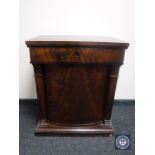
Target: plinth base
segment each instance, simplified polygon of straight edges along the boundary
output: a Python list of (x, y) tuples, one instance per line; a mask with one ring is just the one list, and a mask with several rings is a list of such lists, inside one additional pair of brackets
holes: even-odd
[(102, 122), (95, 124), (83, 126), (67, 126), (59, 125), (47, 122), (42, 120), (43, 121), (39, 121), (35, 132), (35, 135), (59, 135), (64, 134), (62, 135), (72, 134), (76, 135), (76, 134), (80, 135), (79, 134), (85, 135), (89, 134), (93, 135), (100, 134), (106, 136), (113, 136), (114, 134), (114, 129), (113, 129), (111, 121), (104, 123)]

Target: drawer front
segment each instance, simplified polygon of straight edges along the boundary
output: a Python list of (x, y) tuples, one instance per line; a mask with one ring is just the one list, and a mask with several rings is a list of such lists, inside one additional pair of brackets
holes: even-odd
[(118, 49), (111, 49), (93, 48), (30, 48), (30, 52), (31, 62), (34, 63), (46, 63), (44, 64), (60, 62), (61, 63), (120, 63), (120, 65), (123, 61), (124, 55), (124, 50)]

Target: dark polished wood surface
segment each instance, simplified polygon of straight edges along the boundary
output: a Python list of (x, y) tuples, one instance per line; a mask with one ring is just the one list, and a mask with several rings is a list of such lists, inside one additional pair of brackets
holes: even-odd
[(69, 64), (67, 65), (62, 64), (58, 65), (47, 65), (45, 72), (45, 79), (47, 88), (48, 104), (48, 119), (52, 122), (58, 122), (64, 124), (87, 124), (102, 121), (104, 113), (103, 112), (104, 97), (106, 93), (106, 85), (107, 79), (109, 72), (109, 68), (103, 65), (83, 65)]
[(30, 57), (32, 65), (34, 66), (37, 94), (39, 102), (40, 113), (40, 117), (36, 131), (37, 134), (42, 133), (92, 133), (113, 134), (114, 130), (110, 121), (113, 104), (113, 102), (119, 70), (119, 68), (123, 62), (125, 49), (127, 48), (129, 44), (110, 37), (91, 37), (69, 36), (40, 36), (25, 42), (30, 49)]
[(61, 36), (54, 36), (43, 35), (36, 37), (28, 41), (26, 41), (27, 46), (31, 47), (44, 46), (77, 46), (84, 47), (82, 46), (91, 47), (104, 47), (109, 48), (107, 47), (114, 48), (122, 48), (126, 49), (129, 45), (129, 44), (116, 38), (111, 37), (95, 36)]

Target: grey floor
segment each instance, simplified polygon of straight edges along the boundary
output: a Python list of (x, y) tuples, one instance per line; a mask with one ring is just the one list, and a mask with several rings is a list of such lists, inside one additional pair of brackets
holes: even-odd
[(112, 120), (114, 128), (115, 128), (116, 134), (120, 134), (124, 133), (126, 134), (130, 134), (131, 138), (131, 149), (129, 150), (115, 150), (114, 142), (114, 138), (110, 137), (101, 137), (103, 136), (91, 137), (62, 137), (58, 136), (50, 137), (42, 137), (34, 136), (34, 130), (36, 126), (38, 114), (38, 110), (36, 102), (28, 102), (28, 100), (26, 104), (26, 102), (20, 102), (20, 114), (19, 112), (20, 117), (19, 124), (20, 128), (20, 132), (19, 134), (20, 138), (19, 143), (20, 141), (20, 149), (19, 151), (20, 155), (134, 155), (135, 153), (134, 147), (135, 145), (135, 122), (134, 124), (135, 113), (134, 108), (135, 110), (134, 104), (130, 103), (119, 103), (114, 104), (112, 116)]

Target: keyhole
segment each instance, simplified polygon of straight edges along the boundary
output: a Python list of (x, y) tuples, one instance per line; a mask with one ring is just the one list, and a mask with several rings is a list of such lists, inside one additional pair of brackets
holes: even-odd
[(75, 54), (77, 58), (80, 58), (80, 54), (81, 53), (77, 52)]

